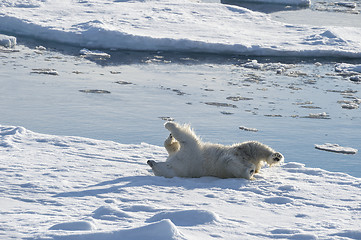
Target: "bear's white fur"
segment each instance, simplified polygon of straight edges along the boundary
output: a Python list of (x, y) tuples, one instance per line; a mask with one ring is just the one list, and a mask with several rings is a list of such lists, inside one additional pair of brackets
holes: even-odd
[(211, 176), (223, 178), (239, 178), (252, 179), (254, 174), (258, 172), (265, 162), (271, 166), (279, 163), (284, 159), (282, 154), (259, 142), (251, 141), (241, 143), (228, 146), (218, 144), (206, 143), (202, 142), (198, 136), (194, 132), (189, 125), (180, 125), (174, 122), (167, 122), (165, 126), (171, 133), (164, 143), (169, 155), (165, 162), (156, 162), (151, 160), (147, 162), (156, 176), (173, 177), (194, 177)]

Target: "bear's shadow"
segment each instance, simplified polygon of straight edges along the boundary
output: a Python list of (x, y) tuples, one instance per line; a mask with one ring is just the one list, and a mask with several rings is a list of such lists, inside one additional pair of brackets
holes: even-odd
[[(240, 178), (231, 178), (223, 179), (215, 177), (186, 178), (177, 177), (171, 178), (160, 177), (154, 176), (129, 176), (127, 177), (121, 177), (113, 180), (105, 181), (99, 183), (94, 185), (90, 185), (76, 191), (62, 192), (54, 195), (54, 197), (74, 197), (97, 196), (101, 194), (114, 193), (118, 193), (122, 192), (124, 188), (139, 187), (151, 186), (160, 187), (168, 187), (172, 188), (177, 187), (184, 189), (190, 190), (199, 189), (208, 189), (213, 188), (237, 190), (248, 186), (252, 181)], [(263, 177), (257, 176), (255, 178), (261, 178)]]

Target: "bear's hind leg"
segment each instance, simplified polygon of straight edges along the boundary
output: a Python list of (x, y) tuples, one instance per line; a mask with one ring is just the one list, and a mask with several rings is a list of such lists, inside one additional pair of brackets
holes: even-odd
[(165, 124), (165, 128), (169, 130), (174, 138), (179, 142), (181, 146), (184, 144), (186, 144), (190, 145), (194, 144), (198, 145), (199, 141), (199, 139), (195, 134), (190, 128), (188, 125), (182, 126), (174, 122), (168, 122)]

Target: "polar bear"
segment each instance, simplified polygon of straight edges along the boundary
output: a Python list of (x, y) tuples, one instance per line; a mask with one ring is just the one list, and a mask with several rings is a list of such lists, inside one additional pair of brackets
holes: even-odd
[(173, 122), (167, 122), (164, 127), (170, 131), (169, 137), (165, 140), (164, 145), (169, 155), (165, 162), (156, 162), (150, 159), (147, 163), (152, 169), (153, 173), (157, 176), (163, 176), (168, 178), (175, 177), (193, 177), (212, 176), (222, 178), (239, 178), (252, 179), (255, 173), (259, 172), (264, 163), (266, 163), (271, 166), (280, 163), (284, 158), (282, 154), (259, 142), (251, 141), (241, 143), (228, 146), (218, 144), (206, 143), (202, 142), (189, 125), (183, 125)]

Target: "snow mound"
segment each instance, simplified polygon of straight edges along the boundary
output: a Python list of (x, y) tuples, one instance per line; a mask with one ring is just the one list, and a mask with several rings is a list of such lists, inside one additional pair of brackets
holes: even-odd
[(96, 219), (108, 220), (113, 221), (119, 219), (125, 218), (129, 218), (132, 217), (128, 214), (120, 210), (107, 206), (104, 206), (100, 207), (94, 211), (92, 217)]
[(315, 148), (321, 150), (333, 152), (339, 153), (350, 154), (355, 154), (359, 151), (358, 150), (350, 147), (343, 147), (337, 144), (326, 143), (322, 145), (315, 144)]
[(148, 219), (147, 222), (154, 222), (159, 221), (165, 219), (170, 219), (175, 225), (180, 226), (192, 226), (210, 223), (218, 220), (218, 216), (212, 212), (208, 211), (200, 210), (182, 210), (184, 211), (165, 212), (161, 212)]
[(0, 46), (6, 47), (9, 48), (15, 47), (16, 43), (16, 38), (12, 36), (8, 36), (6, 35), (0, 34)]
[(175, 225), (169, 220), (166, 219), (143, 227), (136, 228), (125, 230), (114, 231), (108, 232), (100, 232), (88, 234), (71, 235), (59, 236), (52, 236), (56, 240), (78, 240), (82, 239), (93, 240), (117, 240), (121, 239), (132, 240), (146, 239), (169, 240), (178, 240), (185, 239), (183, 235), (179, 232)]
[[(32, 0), (20, 5), (20, 1), (8, 1), (2, 1), (3, 7), (0, 8), (0, 31), (5, 31), (44, 40), (49, 40), (94, 49), (114, 49), (164, 51), (176, 51), (237, 54), (265, 56), (332, 57), (361, 57), (361, 29), (349, 27), (317, 27), (286, 24), (272, 20), (268, 15), (252, 11), (245, 8), (218, 3), (207, 3), (185, 0), (112, 1), (105, 0), (83, 1), (66, 0), (62, 1), (38, 1)], [(284, 3), (308, 4), (309, 0), (278, 0)], [(26, 11), (18, 6), (32, 7), (31, 11)]]
[(94, 228), (92, 224), (88, 222), (84, 221), (78, 221), (76, 222), (70, 222), (57, 224), (49, 228), (49, 230), (61, 230), (74, 231), (78, 231), (93, 230)]

